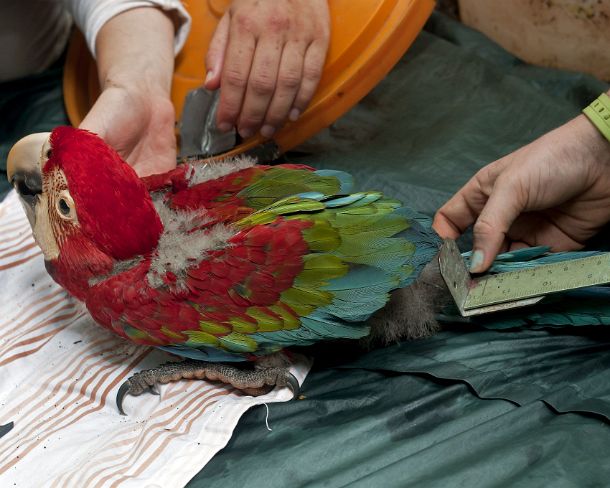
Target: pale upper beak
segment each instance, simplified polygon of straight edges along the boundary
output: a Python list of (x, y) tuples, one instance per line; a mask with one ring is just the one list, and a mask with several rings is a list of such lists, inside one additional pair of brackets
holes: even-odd
[(31, 207), (35, 205), (38, 196), (42, 191), (42, 161), (47, 159), (45, 148), (49, 145), (50, 132), (45, 133), (38, 133), (29, 135), (19, 140), (11, 149), (8, 155), (7, 162), (7, 176), (10, 183), (16, 190), (24, 203)]

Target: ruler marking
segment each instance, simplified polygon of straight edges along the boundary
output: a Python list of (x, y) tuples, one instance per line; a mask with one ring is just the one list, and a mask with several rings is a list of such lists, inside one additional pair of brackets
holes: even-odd
[(591, 256), (570, 261), (542, 265), (532, 268), (502, 273), (474, 279), (464, 303), (464, 309), (469, 309), (549, 294), (584, 287), (610, 283), (610, 252), (601, 256)]

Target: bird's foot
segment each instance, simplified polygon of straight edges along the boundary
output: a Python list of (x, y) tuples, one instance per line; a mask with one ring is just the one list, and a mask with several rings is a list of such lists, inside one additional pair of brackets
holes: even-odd
[(169, 362), (152, 369), (144, 370), (131, 376), (120, 387), (115, 400), (120, 414), (125, 415), (122, 404), (126, 395), (132, 395), (136, 396), (148, 391), (158, 395), (157, 385), (185, 379), (205, 379), (227, 383), (249, 395), (256, 396), (266, 394), (275, 386), (283, 387), (288, 386), (293, 394), (293, 399), (298, 396), (300, 387), (298, 381), (289, 371), (287, 367), (262, 367), (258, 365), (254, 368), (247, 369), (220, 363), (212, 363), (187, 359), (180, 362)]

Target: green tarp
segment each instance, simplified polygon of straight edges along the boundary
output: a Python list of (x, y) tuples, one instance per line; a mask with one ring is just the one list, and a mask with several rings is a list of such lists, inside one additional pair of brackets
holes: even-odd
[[(357, 350), (334, 346), (316, 347), (317, 363), (304, 385), (305, 400), (269, 407), (270, 433), (265, 428), (265, 407), (246, 413), (230, 442), (190, 483), (189, 488), (232, 486), (361, 486), (365, 487), (524, 486), (609, 486), (610, 480), (610, 330), (598, 328), (490, 331), (463, 325), (450, 327), (433, 338), (361, 354)], [(361, 188), (379, 188), (430, 215), (480, 167), (523, 145), (574, 116), (607, 86), (587, 76), (530, 66), (519, 61), (481, 35), (436, 13), (410, 50), (389, 76), (356, 108), (289, 158), (294, 161), (309, 163), (317, 167), (344, 169), (354, 174)]]
[[(270, 433), (265, 426), (266, 407), (256, 407), (242, 418), (230, 443), (189, 483), (190, 488), (241, 486), (289, 487), (296, 486), (505, 486), (602, 487), (610, 484), (610, 329), (600, 328), (490, 330), (455, 324), (432, 338), (367, 352), (345, 345), (324, 345), (307, 350), (318, 358), (303, 387), (303, 399), (269, 406)], [(430, 214), (479, 168), (569, 119), (607, 87), (589, 76), (529, 66), (511, 56), (481, 35), (436, 13), (402, 61), (368, 97), (330, 128), (290, 155), (290, 160), (325, 168), (344, 169), (354, 174), (361, 188), (382, 190)], [(54, 124), (65, 116), (59, 108), (55, 84), (48, 96), (55, 99), (42, 109), (23, 116), (13, 133)], [(3, 114), (12, 93), (0, 85), (0, 108)], [(33, 90), (29, 96), (43, 106), (47, 91)], [(3, 124), (0, 143), (10, 144)]]

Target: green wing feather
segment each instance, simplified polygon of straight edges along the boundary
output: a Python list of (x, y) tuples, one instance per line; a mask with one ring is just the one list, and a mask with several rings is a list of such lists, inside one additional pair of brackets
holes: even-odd
[(424, 217), (410, 218), (414, 213), (395, 200), (389, 199), (378, 192), (365, 192), (337, 198), (310, 198), (295, 196), (284, 198), (238, 222), (239, 226), (247, 227), (274, 222), (277, 218), (306, 220), (313, 225), (302, 232), (311, 252), (302, 258), (306, 267), (296, 278), (292, 287), (282, 293), (281, 300), (300, 316), (301, 328), (253, 334), (253, 338), (263, 348), (294, 345), (306, 345), (321, 339), (342, 338), (358, 339), (367, 335), (370, 331), (365, 322), (372, 314), (386, 304), (391, 290), (408, 285), (418, 274), (422, 266), (431, 260), (438, 250), (439, 240)]
[(313, 171), (304, 169), (293, 169), (281, 166), (268, 169), (260, 179), (239, 192), (238, 197), (243, 198), (248, 206), (258, 210), (274, 204), (279, 200), (287, 196), (308, 193), (317, 193), (327, 196), (346, 194), (352, 191), (353, 181), (351, 175), (340, 171), (324, 170)]
[[(348, 193), (352, 186), (351, 178), (343, 172), (292, 170), (278, 168), (245, 189), (240, 194), (256, 211), (233, 224), (244, 231), (274, 224), (280, 221), (305, 221), (308, 225), (300, 232), (308, 247), (308, 252), (302, 256), (302, 269), (289, 287), (281, 292), (279, 302), (267, 307), (250, 306), (243, 316), (231, 318), (222, 327), (231, 327), (232, 333), (217, 334), (212, 319), (202, 321), (200, 330), (184, 332), (190, 337), (186, 343), (167, 349), (180, 355), (211, 360), (236, 360), (244, 354), (267, 354), (288, 346), (305, 345), (322, 340), (341, 338), (356, 339), (366, 336), (370, 332), (365, 320), (388, 302), (390, 290), (406, 286), (417, 277), (421, 269), (438, 251), (440, 240), (431, 228), (431, 221), (378, 192)], [(244, 283), (228, 292), (245, 298), (249, 294), (248, 285)], [(210, 359), (209, 348), (222, 350), (228, 357)], [(296, 193), (283, 197), (288, 190)]]

